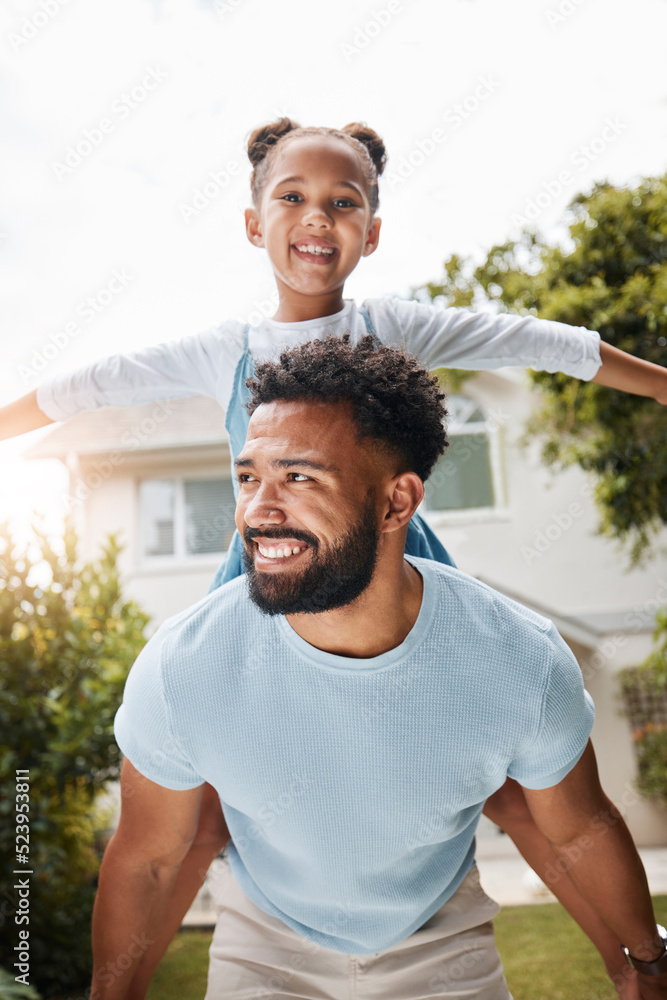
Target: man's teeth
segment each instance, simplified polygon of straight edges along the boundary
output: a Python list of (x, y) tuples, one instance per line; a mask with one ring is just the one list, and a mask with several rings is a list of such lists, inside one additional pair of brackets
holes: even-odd
[(335, 252), (335, 248), (330, 248), (312, 245), (297, 245), (297, 249), (302, 252), (329, 255), (333, 254)]
[(297, 554), (303, 550), (303, 548), (296, 546), (292, 547), (288, 546), (263, 548), (258, 542), (258, 548), (261, 555), (270, 558), (285, 558), (289, 556)]

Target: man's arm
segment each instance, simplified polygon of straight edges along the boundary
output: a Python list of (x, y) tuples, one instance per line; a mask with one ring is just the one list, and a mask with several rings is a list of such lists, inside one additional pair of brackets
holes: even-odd
[(10, 404), (0, 408), (0, 441), (22, 434), (54, 422), (40, 409), (37, 403), (37, 391), (35, 390)]
[[(527, 802), (537, 826), (547, 838), (568, 874), (582, 895), (636, 958), (651, 961), (663, 952), (644, 869), (623, 817), (601, 789), (593, 747), (590, 740), (582, 757), (562, 781), (552, 787), (538, 790), (524, 787)], [(638, 974), (642, 1000), (656, 1000), (667, 997), (667, 974), (651, 977)]]
[(164, 919), (152, 937), (152, 942), (139, 961), (125, 1000), (144, 1000), (154, 973), (203, 883), (210, 865), (231, 838), (222, 811), (219, 796), (213, 787), (207, 783), (203, 786), (198, 828), (193, 842), (179, 869), (168, 903)]
[(603, 364), (591, 381), (626, 392), (652, 398), (663, 405), (667, 404), (667, 368), (652, 363), (633, 356), (602, 341), (600, 341), (600, 356)]
[(121, 814), (118, 827), (107, 848), (102, 863), (93, 915), (92, 934), (94, 968), (90, 1000), (123, 1000), (140, 960), (158, 933), (180, 865), (188, 851), (196, 832), (203, 785), (184, 791), (175, 791), (159, 785), (146, 778), (125, 757), (121, 772)]

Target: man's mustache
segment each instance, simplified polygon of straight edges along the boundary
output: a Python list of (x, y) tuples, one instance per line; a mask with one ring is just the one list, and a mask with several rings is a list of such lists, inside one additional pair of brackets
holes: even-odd
[(277, 527), (262, 530), (246, 527), (243, 535), (245, 543), (250, 544), (252, 540), (258, 537), (269, 539), (279, 539), (288, 538), (304, 542), (314, 549), (318, 549), (318, 542), (316, 538), (306, 532)]

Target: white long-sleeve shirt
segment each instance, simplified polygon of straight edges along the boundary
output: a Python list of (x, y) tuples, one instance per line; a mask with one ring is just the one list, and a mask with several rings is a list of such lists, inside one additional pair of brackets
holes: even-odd
[[(553, 321), (505, 314), (474, 313), (460, 308), (441, 308), (389, 296), (365, 299), (364, 304), (378, 338), (386, 345), (404, 347), (430, 370), (440, 367), (480, 370), (517, 366), (552, 372), (558, 371), (589, 381), (601, 366), (598, 332)], [(243, 349), (243, 323), (227, 320), (211, 330), (124, 354), (113, 355), (80, 369), (48, 379), (37, 390), (38, 407), (52, 420), (64, 420), (80, 411), (109, 405), (126, 406), (199, 394), (211, 396), (226, 410), (231, 396), (235, 370)], [(363, 316), (354, 300), (346, 300), (342, 310), (331, 316), (287, 324), (267, 318), (249, 332), (249, 350), (255, 359), (274, 357), (285, 347), (334, 334), (340, 336), (349, 331), (355, 343), (367, 333)]]

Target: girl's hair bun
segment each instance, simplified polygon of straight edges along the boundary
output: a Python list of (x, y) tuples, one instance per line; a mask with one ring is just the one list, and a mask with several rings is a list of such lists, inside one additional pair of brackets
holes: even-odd
[(364, 123), (349, 123), (343, 127), (340, 131), (360, 141), (366, 148), (375, 166), (378, 177), (383, 172), (387, 157), (385, 146), (383, 140), (374, 130)]
[(286, 134), (301, 127), (299, 124), (287, 117), (282, 117), (276, 121), (263, 126), (253, 131), (248, 141), (248, 156), (254, 167), (260, 164), (265, 158), (272, 147)]

